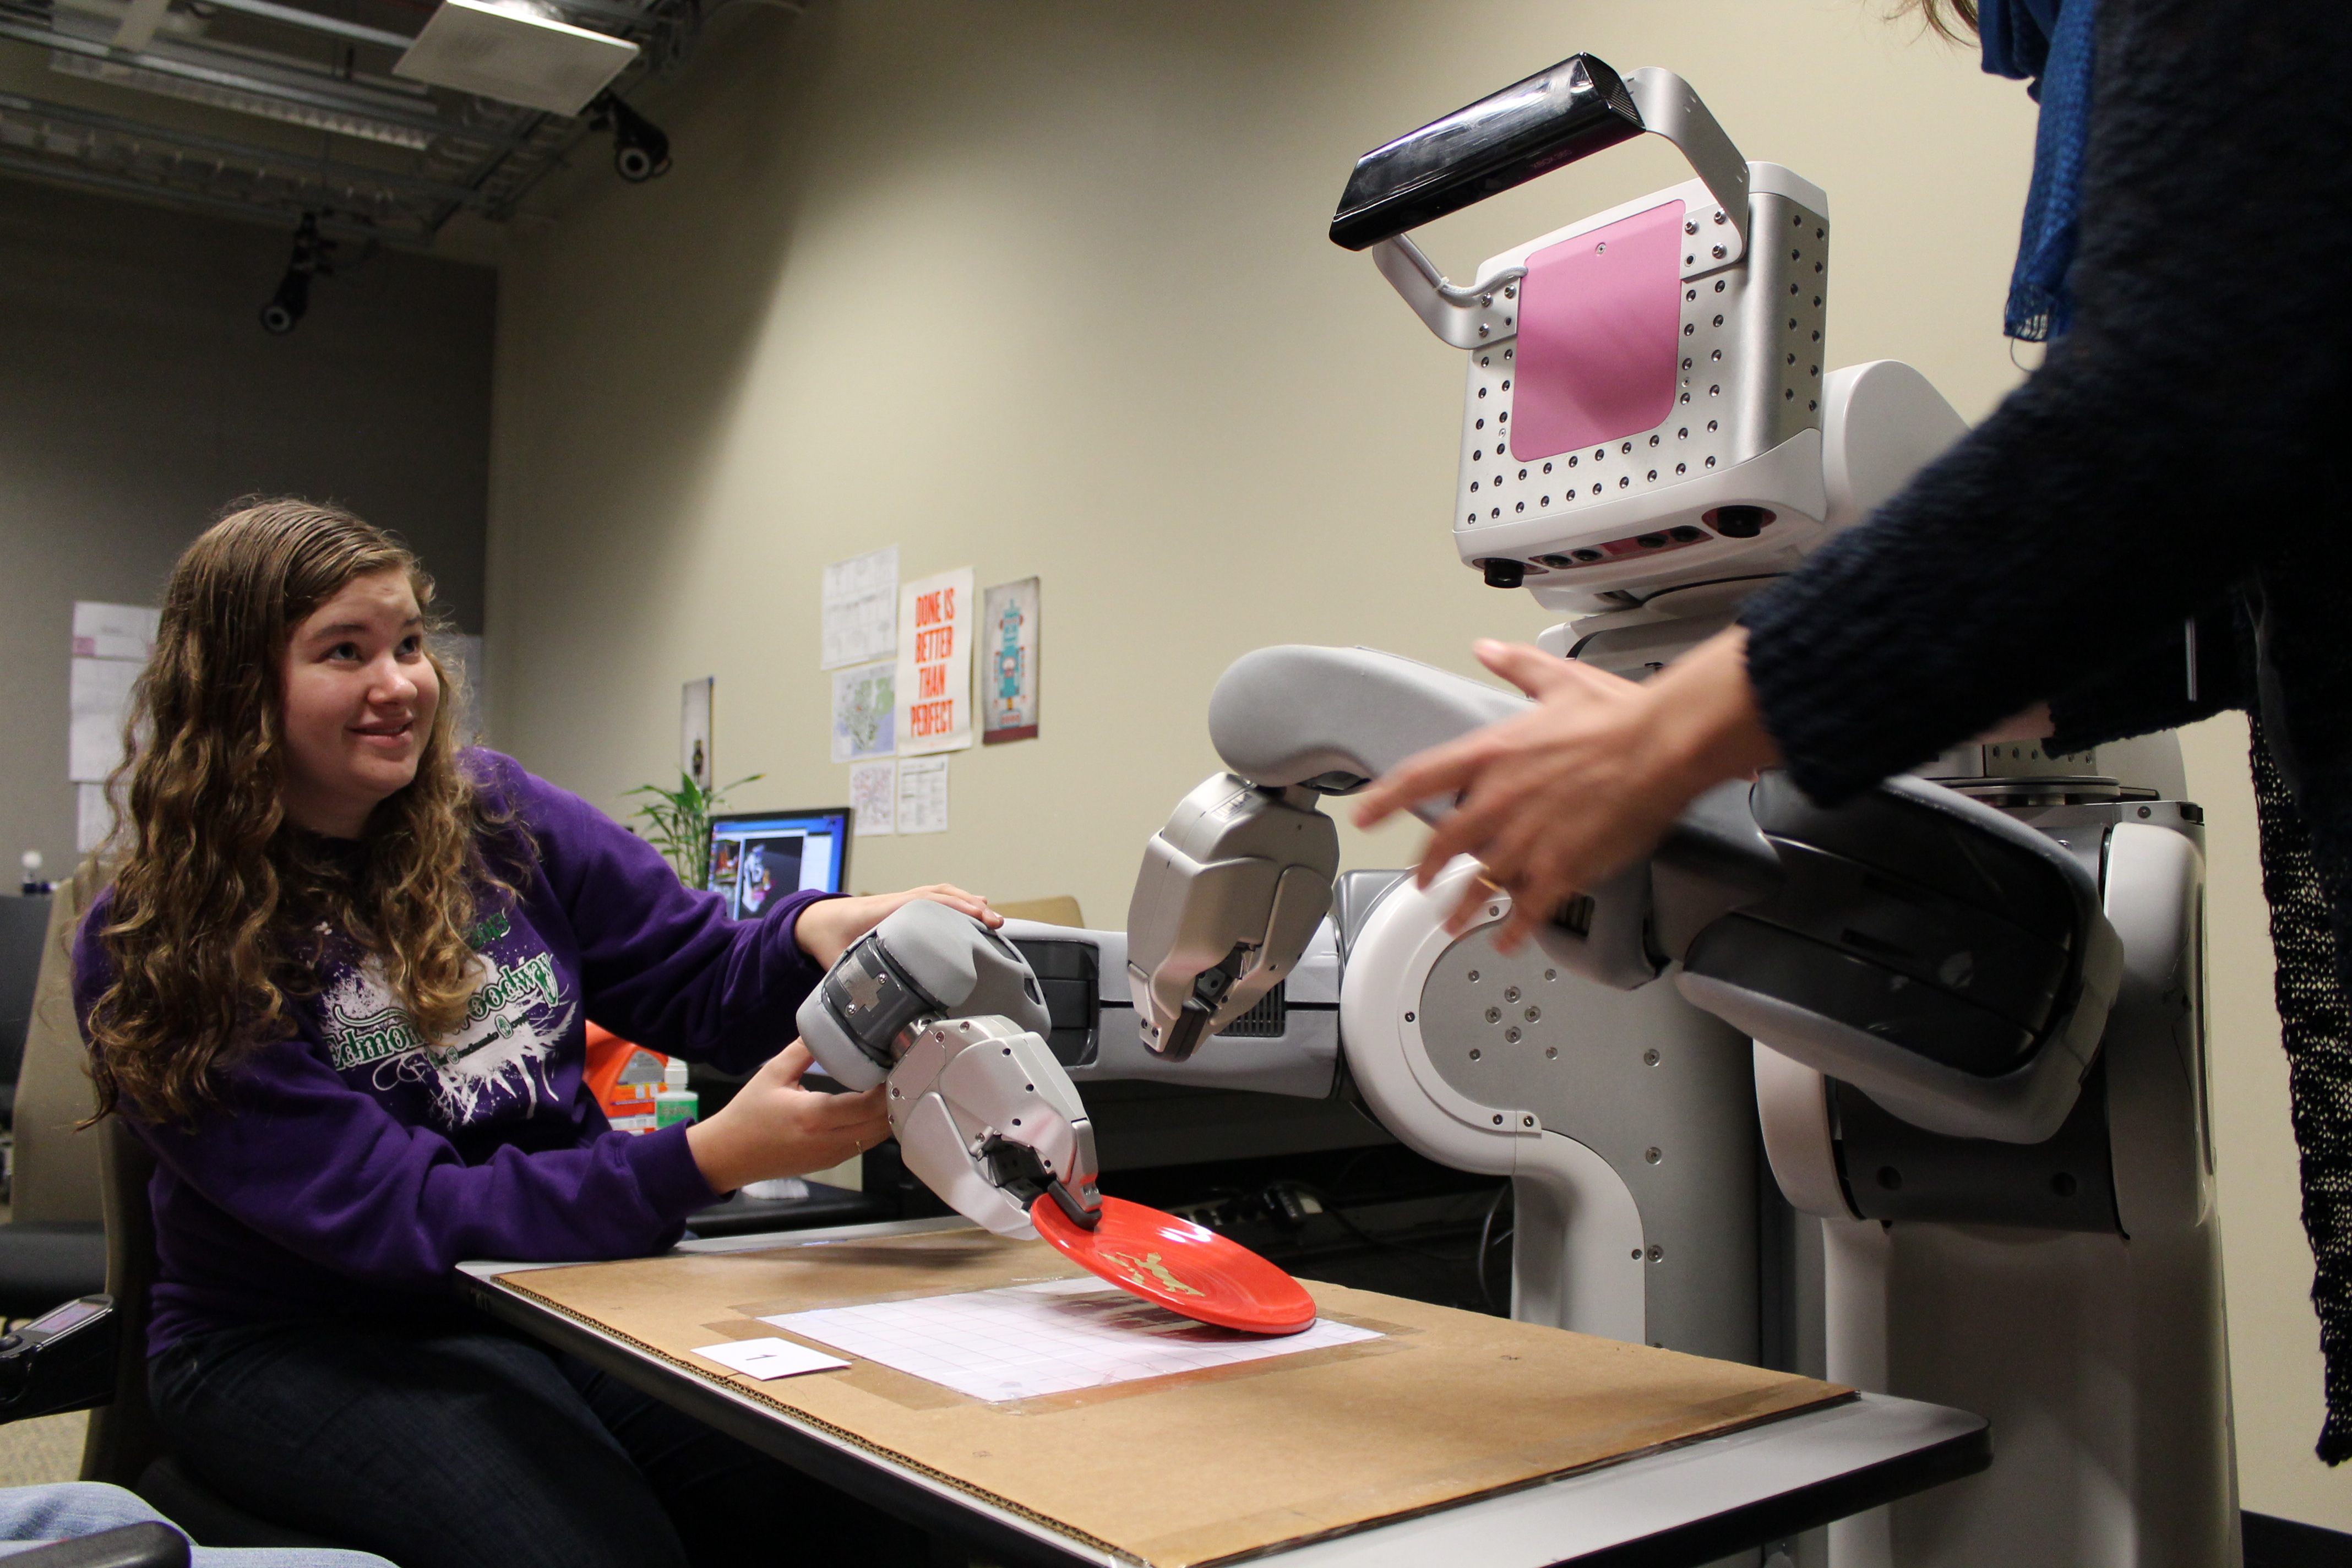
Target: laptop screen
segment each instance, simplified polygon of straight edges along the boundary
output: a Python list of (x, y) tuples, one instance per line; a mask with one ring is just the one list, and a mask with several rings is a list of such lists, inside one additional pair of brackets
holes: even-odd
[(710, 888), (726, 897), (728, 914), (734, 919), (757, 918), (777, 900), (796, 890), (841, 891), (845, 875), (850, 833), (849, 806), (725, 815), (711, 818)]

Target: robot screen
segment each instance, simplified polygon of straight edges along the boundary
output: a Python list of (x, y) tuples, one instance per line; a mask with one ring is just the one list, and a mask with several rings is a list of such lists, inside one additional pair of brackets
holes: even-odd
[(1578, 159), (1643, 133), (1644, 126), (1621, 79), (1607, 65), (1580, 54), (1382, 146), (1359, 160), (1332, 222), (1331, 238), (1345, 247), (1359, 250)]

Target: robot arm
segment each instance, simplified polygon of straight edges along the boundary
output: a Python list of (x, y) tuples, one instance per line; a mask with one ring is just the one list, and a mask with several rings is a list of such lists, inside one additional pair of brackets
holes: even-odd
[[(1957, 1135), (2035, 1142), (2063, 1121), (2092, 1058), (2116, 985), (2116, 942), (2084, 871), (2041, 834), (1932, 784), (1900, 778), (1833, 812), (1812, 806), (1780, 774), (1723, 784), (1690, 805), (1653, 855), (1559, 910), (1536, 939), (1564, 967), (1615, 989), (1639, 988), (1678, 962), (1684, 995), (1780, 1051), (1858, 1086), (1916, 1125)], [(1129, 917), (1129, 973), (1145, 1044), (1174, 1060), (1238, 1015), (1293, 964), (1328, 904), (1337, 839), (1314, 796), (1350, 792), (1412, 752), (1527, 708), (1525, 699), (1400, 658), (1362, 649), (1275, 647), (1250, 654), (1228, 670), (1211, 702), (1213, 741), (1235, 770), (1196, 789), (1148, 851)], [(1453, 804), (1436, 799), (1416, 808), (1433, 821)]]
[(1200, 1041), (1245, 1013), (1291, 970), (1328, 909), (1339, 859), (1336, 829), (1315, 805), (1318, 795), (1351, 793), (1409, 754), (1522, 709), (1524, 699), (1394, 656), (1360, 649), (1280, 647), (1247, 654), (1222, 678), (1210, 704), (1212, 741), (1234, 773), (1213, 776), (1187, 795), (1148, 847), (1129, 915), (1129, 979), (1145, 1044), (1171, 1061), (1189, 1058)]
[[(1211, 738), (1235, 773), (1214, 776), (1189, 795), (1148, 848), (1129, 915), (1129, 976), (1145, 1044), (1170, 1060), (1184, 1060), (1202, 1039), (1230, 1024), (1289, 972), (1328, 907), (1338, 862), (1336, 831), (1315, 805), (1318, 795), (1349, 795), (1413, 753), (1528, 708), (1525, 698), (1400, 657), (1367, 649), (1285, 646), (1246, 654), (1222, 679), (1211, 701)], [(1779, 862), (1748, 815), (1742, 785), (1696, 802), (1651, 863), (1629, 868), (1573, 904), (1544, 934), (1545, 946), (1570, 968), (1621, 989), (1652, 981), (1666, 961), (1655, 940), (1690, 935), (1719, 914), (1769, 893), (1780, 882)], [(1453, 803), (1433, 799), (1412, 808), (1426, 821), (1435, 822)]]
[(1049, 1196), (1075, 1224), (1092, 1229), (1101, 1213), (1091, 1125), (1076, 1090), (1044, 1040), (1051, 1022), (1038, 982), (1015, 948), (978, 921), (925, 900), (900, 908), (847, 950), (803, 1004), (796, 1019), (804, 1041), (829, 1075), (853, 1090), (887, 1082), (889, 1120), (908, 1167), (950, 1205), (1000, 1236), (1034, 1237), (1029, 1210), (1040, 1196)]

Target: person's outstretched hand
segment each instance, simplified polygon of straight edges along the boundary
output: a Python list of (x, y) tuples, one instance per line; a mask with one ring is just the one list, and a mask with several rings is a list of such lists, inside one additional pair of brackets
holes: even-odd
[(807, 1047), (797, 1039), (761, 1068), (718, 1113), (688, 1128), (689, 1150), (713, 1190), (723, 1194), (753, 1181), (799, 1175), (836, 1165), (889, 1138), (885, 1084), (859, 1093), (827, 1094), (802, 1088), (802, 1079), (814, 1060)]
[[(1496, 945), (1511, 952), (1574, 895), (1650, 852), (1685, 806), (1709, 786), (1777, 763), (1777, 749), (1763, 728), (1746, 675), (1744, 630), (1735, 627), (1711, 638), (1647, 682), (1635, 683), (1528, 646), (1482, 640), (1475, 649), (1481, 662), (1538, 700), (1535, 710), (1415, 754), (1368, 789), (1353, 814), (1358, 826), (1370, 827), (1399, 810), (1433, 798), (1459, 796), (1459, 804), (1435, 827), (1414, 876), (1423, 888), (1457, 855), (1473, 855), (1515, 902)], [(1486, 887), (1473, 886), (1448, 920), (1449, 930), (1465, 931), (1490, 899)]]
[(795, 934), (796, 945), (821, 966), (829, 969), (850, 945), (902, 906), (919, 898), (941, 903), (981, 921), (992, 928), (1003, 925), (1003, 917), (989, 908), (986, 898), (948, 884), (936, 884), (894, 893), (821, 900), (804, 907), (798, 917)]

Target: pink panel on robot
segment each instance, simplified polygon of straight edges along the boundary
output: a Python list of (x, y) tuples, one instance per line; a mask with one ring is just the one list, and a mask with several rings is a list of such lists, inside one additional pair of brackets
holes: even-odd
[(1660, 424), (1673, 408), (1676, 384), (1684, 205), (1677, 200), (1531, 254), (1521, 290), (1510, 450), (1518, 461), (1537, 459), (1646, 430)]

